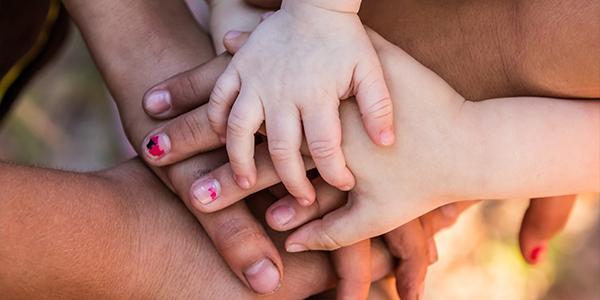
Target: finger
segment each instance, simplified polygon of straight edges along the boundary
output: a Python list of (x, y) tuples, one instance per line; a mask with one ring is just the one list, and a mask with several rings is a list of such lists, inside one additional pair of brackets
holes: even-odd
[(425, 233), (419, 220), (420, 219), (416, 219), (388, 233), (384, 236), (391, 254), (399, 259), (400, 261), (395, 273), (396, 279), (396, 287), (401, 299), (423, 299), (423, 286), (428, 267), (430, 263), (429, 247), (428, 242), (429, 237)]
[(202, 105), (208, 101), (211, 91), (219, 76), (225, 69), (230, 61), (231, 56), (227, 54), (223, 54), (195, 68), (176, 75), (158, 84), (147, 91), (143, 98), (143, 107), (147, 114), (155, 118), (163, 119), (175, 117), (192, 109)]
[(241, 87), (241, 82), (238, 74), (230, 65), (218, 79), (210, 95), (210, 100), (208, 104), (208, 115), (209, 121), (213, 129), (220, 137), (225, 138), (227, 127), (227, 122), (231, 108), (237, 97)]
[(193, 156), (199, 153), (210, 151), (222, 146), (220, 139), (212, 129), (209, 123), (206, 106), (202, 106), (194, 110), (179, 116), (162, 127), (155, 130), (148, 134), (144, 140), (141, 148), (145, 161), (154, 166), (163, 166), (178, 162)]
[(523, 256), (529, 264), (536, 264), (543, 260), (550, 240), (563, 229), (567, 222), (573, 207), (576, 200), (576, 195), (561, 196), (532, 199), (528, 208), (525, 213), (519, 234), (520, 248)]
[(476, 200), (474, 201), (463, 201), (447, 204), (429, 212), (419, 218), (425, 232), (428, 237), (432, 237), (441, 230), (449, 227), (455, 224), (461, 214), (467, 209), (473, 205), (481, 201)]
[[(252, 194), (278, 183), (281, 181), (270, 159), (266, 145), (258, 145), (255, 150), (255, 159), (258, 177), (254, 186), (249, 189), (242, 189), (234, 180), (231, 165), (227, 163), (201, 176), (187, 186), (187, 193), (182, 194), (184, 198), (188, 199), (194, 210), (205, 213), (208, 213), (220, 210), (233, 204)], [(312, 167), (311, 163), (308, 159), (305, 165)]]
[(226, 145), (231, 167), (234, 174), (234, 179), (241, 188), (248, 189), (252, 187), (256, 181), (256, 168), (254, 160), (254, 133), (257, 132), (263, 121), (264, 117), (262, 105), (258, 98), (247, 89), (242, 89), (233, 107), (229, 116), (227, 130)]
[(266, 220), (270, 227), (275, 230), (282, 231), (290, 230), (307, 222), (320, 217), (343, 205), (346, 201), (347, 197), (347, 193), (341, 191), (329, 185), (322, 178), (318, 178), (312, 181), (316, 191), (316, 200), (311, 206), (303, 206), (298, 203), (293, 196), (289, 195), (279, 200), (269, 207), (266, 214)]
[[(210, 214), (204, 214), (195, 209), (189, 198), (182, 197), (185, 204), (199, 221), (223, 258), (240, 280), (256, 292), (260, 294), (269, 294), (278, 288), (282, 277), (283, 271), (282, 261), (278, 251), (269, 237), (264, 231), (261, 224), (252, 216), (243, 202), (237, 204), (225, 210)], [(168, 175), (174, 184), (175, 190), (181, 195), (185, 195), (189, 186), (199, 171), (197, 165), (206, 165), (208, 161), (217, 165), (226, 158), (223, 154), (212, 154), (203, 155), (204, 162), (199, 164), (197, 159), (188, 160), (182, 163), (169, 167)]]
[(224, 36), (223, 43), (225, 48), (229, 53), (234, 54), (238, 52), (247, 41), (250, 35), (250, 32), (230, 31)]
[(314, 202), (315, 197), (315, 193), (314, 189), (306, 175), (304, 164), (300, 152), (302, 137), (301, 123), (298, 112), (295, 107), (273, 112), (265, 111), (269, 151), (275, 168), (287, 190), (292, 195), (303, 205), (309, 205)]
[(355, 202), (351, 196), (348, 204), (339, 208), (319, 219), (302, 226), (289, 236), (286, 242), (286, 250), (289, 252), (300, 252), (310, 250), (335, 250), (378, 235), (387, 228), (381, 228), (380, 224), (393, 224), (392, 220), (383, 220), (379, 219), (372, 221), (372, 217), (380, 209), (386, 209), (381, 207), (376, 210), (369, 206), (370, 201), (365, 201)]
[(357, 65), (354, 79), (356, 90), (355, 95), (366, 129), (372, 141), (381, 146), (390, 146), (395, 142), (395, 138), (393, 118), (393, 107), (389, 91), (386, 84), (380, 63), (373, 49), (373, 57), (368, 64), (362, 63)]
[(337, 287), (337, 299), (367, 299), (371, 282), (371, 247), (370, 238), (356, 244), (338, 249), (332, 253), (333, 262), (339, 279)]
[(339, 113), (339, 109), (337, 105), (325, 105), (314, 108), (307, 108), (302, 110), (302, 116), (305, 132), (307, 142), (310, 153), (321, 176), (326, 182), (339, 189), (346, 191), (350, 190), (354, 187), (355, 183), (354, 177), (348, 168), (341, 147), (341, 125)]

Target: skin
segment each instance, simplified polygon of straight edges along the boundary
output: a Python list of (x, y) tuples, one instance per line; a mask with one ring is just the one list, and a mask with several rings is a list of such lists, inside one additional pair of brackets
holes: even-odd
[[(515, 89), (507, 89), (505, 85), (502, 84), (502, 80), (498, 80), (503, 76), (493, 76), (494, 72), (500, 69), (493, 67), (499, 64), (499, 60), (476, 60), (472, 67), (475, 73), (484, 75), (484, 77), (479, 76), (473, 80), (461, 80), (461, 76), (466, 79), (463, 75), (465, 73), (453, 72), (447, 72), (452, 69), (443, 66), (452, 66), (453, 63), (461, 64), (461, 58), (464, 62), (465, 57), (459, 57), (458, 59), (446, 60), (437, 59), (444, 56), (437, 55), (437, 54), (442, 53), (447, 49), (453, 51), (454, 48), (450, 47), (450, 45), (458, 47), (470, 47), (480, 53), (486, 53), (490, 52), (490, 48), (480, 46), (484, 43), (468, 43), (460, 45), (452, 44), (451, 42), (457, 39), (452, 38), (441, 35), (436, 38), (444, 43), (443, 47), (439, 47), (439, 44), (431, 43), (429, 39), (414, 39), (409, 36), (403, 40), (407, 40), (411, 39), (412, 43), (419, 45), (419, 42), (423, 41), (423, 47), (417, 47), (413, 49), (409, 49), (412, 55), (421, 55), (435, 62), (436, 58), (438, 63), (434, 68), (439, 73), (441, 73), (451, 81), (460, 83), (458, 84), (463, 87), (464, 93), (468, 95), (485, 95), (490, 91), (494, 91), (497, 89), (490, 89), (487, 84), (482, 84), (481, 78), (485, 78), (487, 82), (492, 82), (494, 87), (500, 88), (502, 94), (511, 95)], [(421, 26), (426, 26), (433, 23), (427, 21), (426, 15), (424, 16), (420, 15), (419, 18), (414, 18), (411, 23), (407, 24), (404, 28), (419, 28), (419, 24), (425, 24)], [(473, 18), (474, 14), (462, 14), (461, 19), (467, 24), (472, 23), (470, 24), (477, 25), (481, 20), (477, 18)], [(592, 48), (597, 39), (596, 40), (593, 35), (590, 39), (586, 39), (584, 43), (581, 43), (583, 49), (587, 48)], [(499, 28), (509, 28), (501, 24), (505, 23), (511, 24), (512, 20), (507, 18), (503, 18), (495, 25)], [(412, 5), (416, 10), (402, 10), (405, 11), (418, 11), (423, 10), (423, 7), (418, 8), (418, 3), (409, 3), (405, 0), (402, 5)], [(494, 8), (490, 13), (495, 14), (507, 12), (496, 6)], [(420, 51), (426, 49), (438, 49), (436, 54), (436, 55), (430, 55), (431, 51)], [(555, 44), (553, 45), (553, 49), (560, 49), (567, 45)], [(487, 38), (488, 37), (492, 39), (496, 36), (492, 34), (483, 34), (482, 36)], [(593, 16), (593, 9), (581, 10), (581, 11), (588, 12), (590, 16)], [(540, 57), (546, 57), (547, 51), (539, 51)], [(552, 208), (549, 204), (545, 210), (550, 212), (554, 210)], [(562, 221), (557, 218), (555, 218), (557, 224), (563, 224), (564, 220)], [(445, 21), (452, 21), (452, 18), (441, 18)], [(472, 29), (481, 28), (478, 26), (466, 27)], [(532, 68), (528, 71), (535, 73), (536, 69)], [(403, 41), (401, 36), (395, 41)], [(593, 63), (594, 60), (587, 59), (587, 61)], [(581, 53), (593, 53), (591, 52), (581, 51)], [(529, 242), (528, 245), (536, 244), (533, 242)], [(467, 36), (475, 36), (476, 31), (475, 33)], [(178, 92), (182, 89), (173, 89)], [(478, 96), (472, 96), (471, 99), (474, 99)], [(387, 32), (389, 32), (391, 27), (388, 27)], [(484, 30), (493, 29), (493, 27), (488, 28)], [(581, 86), (585, 87), (585, 81)], [(582, 83), (580, 80), (575, 83)], [(574, 93), (573, 96), (580, 96)], [(570, 89), (572, 90), (576, 90), (580, 88)], [(586, 65), (595, 66), (592, 64), (588, 64)], [(386, 30), (381, 30), (385, 33), (386, 33)], [(569, 73), (558, 73), (560, 74), (567, 74)], [(487, 56), (492, 58), (492, 55)], [(551, 13), (554, 10), (550, 10)], [(482, 57), (486, 57), (483, 54)], [(583, 74), (587, 74), (584, 71)], [(499, 72), (498, 75), (502, 75)]]
[[(145, 298), (160, 299), (255, 299), (255, 295), (240, 282), (221, 259), (209, 238), (186, 208), (136, 159), (110, 170), (94, 173), (82, 174), (10, 165), (0, 162), (0, 182), (3, 189), (3, 199), (0, 203), (1, 246), (0, 251), (0, 294), (11, 299), (105, 298), (116, 299)], [(335, 276), (325, 255), (316, 253), (305, 255), (284, 255), (287, 276), (278, 293), (260, 299), (304, 298), (329, 288), (334, 284)], [(389, 257), (382, 250), (381, 244), (375, 244), (373, 265), (376, 278), (389, 272)], [(253, 202), (262, 204), (255, 208), (257, 212), (264, 211), (266, 203), (275, 199), (268, 195), (257, 195)], [(207, 164), (224, 159), (224, 155), (215, 153), (204, 156)], [(282, 235), (276, 233), (273, 238), (281, 242)], [(38, 178), (34, 183), (27, 178)]]
[[(339, 100), (355, 96), (363, 114), (364, 123), (373, 141), (379, 145), (393, 145), (392, 110), (388, 92), (377, 56), (356, 13), (361, 1), (329, 1), (303, 0), (299, 1), (284, 1), (282, 7), (256, 29), (250, 39), (234, 58), (220, 77), (213, 90), (208, 107), (209, 118), (212, 127), (226, 143), (230, 160), (234, 169), (236, 181), (243, 188), (249, 189), (255, 184), (256, 170), (252, 159), (254, 144), (254, 135), (264, 121), (269, 135), (269, 151), (284, 185), (301, 203), (308, 205), (315, 200), (314, 190), (307, 179), (299, 150), (304, 132), (309, 150), (322, 177), (329, 183), (343, 190), (350, 190), (355, 185), (352, 175), (345, 165), (344, 157), (340, 147), (341, 136), (338, 112)], [(277, 85), (285, 89), (274, 89)], [(289, 69), (297, 70), (290, 74)]]

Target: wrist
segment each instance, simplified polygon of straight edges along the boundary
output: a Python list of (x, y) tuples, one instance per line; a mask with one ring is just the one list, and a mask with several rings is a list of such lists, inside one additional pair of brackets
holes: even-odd
[(315, 9), (341, 13), (350, 13), (355, 14), (359, 12), (362, 0), (284, 0), (282, 4), (282, 9), (298, 7), (301, 6), (305, 6), (311, 7)]

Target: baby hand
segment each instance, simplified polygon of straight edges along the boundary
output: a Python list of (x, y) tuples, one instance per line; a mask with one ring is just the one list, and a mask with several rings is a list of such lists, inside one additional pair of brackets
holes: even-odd
[(379, 60), (362, 24), (356, 13), (340, 12), (311, 5), (304, 1), (284, 1), (283, 8), (261, 23), (241, 50), (237, 52), (228, 68), (219, 79), (212, 93), (208, 110), (209, 118), (214, 129), (225, 141), (237, 184), (243, 188), (250, 188), (256, 183), (256, 168), (253, 160), (254, 148), (254, 134), (265, 120), (270, 154), (278, 173), (289, 192), (303, 204), (311, 204), (315, 198), (314, 188), (306, 177), (300, 151), (303, 127), (310, 152), (322, 177), (330, 184), (342, 190), (350, 190), (354, 185), (354, 178), (347, 166), (341, 148), (341, 128), (338, 110), (339, 100), (356, 96), (365, 126), (371, 139), (378, 145), (390, 145), (394, 143), (393, 119), (392, 105)]

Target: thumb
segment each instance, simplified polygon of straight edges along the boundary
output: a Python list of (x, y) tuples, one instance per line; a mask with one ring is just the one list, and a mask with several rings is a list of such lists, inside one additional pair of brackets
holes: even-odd
[(226, 49), (230, 54), (234, 54), (239, 51), (242, 47), (247, 41), (251, 33), (247, 32), (235, 31), (230, 31), (224, 36), (223, 41), (223, 43)]
[(321, 219), (316, 220), (302, 226), (289, 236), (286, 242), (286, 250), (289, 252), (300, 252), (310, 250), (334, 250), (354, 244), (358, 242), (381, 234), (395, 228), (386, 228), (383, 231), (378, 224), (387, 224), (380, 219), (374, 220), (375, 211), (369, 205), (369, 201), (352, 202), (352, 197), (348, 204), (326, 215)]

